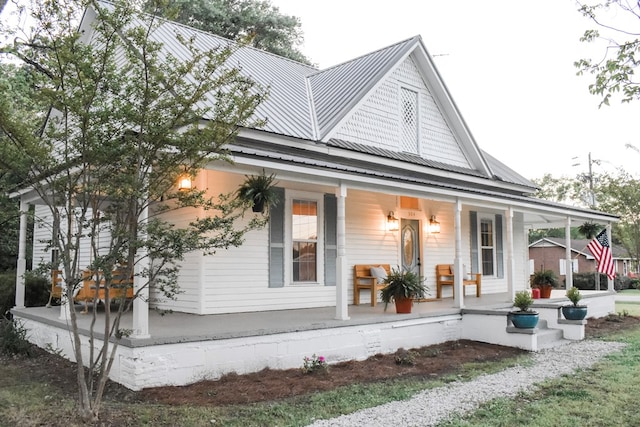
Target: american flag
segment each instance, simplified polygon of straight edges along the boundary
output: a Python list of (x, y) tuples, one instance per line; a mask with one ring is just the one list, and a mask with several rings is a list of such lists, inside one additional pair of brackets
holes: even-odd
[(597, 267), (597, 272), (604, 273), (611, 279), (615, 279), (615, 267), (612, 256), (609, 240), (605, 228), (589, 243), (587, 247), (594, 256), (598, 264)]

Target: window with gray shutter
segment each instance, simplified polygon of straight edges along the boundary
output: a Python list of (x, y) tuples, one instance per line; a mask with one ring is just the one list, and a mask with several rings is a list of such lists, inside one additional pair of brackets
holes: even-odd
[(284, 216), (285, 206), (284, 188), (273, 188), (276, 193), (279, 201), (276, 205), (269, 208), (269, 287), (284, 287), (284, 252), (285, 220)]

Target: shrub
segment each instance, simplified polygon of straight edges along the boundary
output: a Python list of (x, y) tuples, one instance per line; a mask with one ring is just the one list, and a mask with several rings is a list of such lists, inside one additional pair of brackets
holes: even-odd
[(418, 354), (414, 351), (410, 350), (406, 350), (403, 348), (401, 348), (396, 351), (395, 358), (395, 363), (399, 365), (413, 366), (416, 362), (416, 357)]
[(314, 354), (312, 357), (304, 357), (303, 361), (303, 365), (301, 369), (304, 374), (307, 374), (319, 372), (328, 372), (328, 365), (325, 358), (322, 356), (318, 356)]
[[(32, 274), (27, 274), (25, 284), (25, 305), (29, 307), (36, 306), (42, 306), (46, 304), (49, 298), (50, 286), (48, 279), (43, 277)], [(8, 272), (0, 273), (0, 317), (8, 317), (8, 312), (15, 304), (15, 295), (16, 273), (14, 271)]]
[(32, 346), (26, 339), (26, 330), (22, 324), (16, 321), (3, 318), (0, 318), (0, 353), (7, 355), (21, 355), (32, 356)]
[[(596, 290), (595, 281), (595, 276), (593, 272), (587, 272), (585, 273), (575, 273), (573, 276), (573, 286), (574, 286), (581, 290)], [(626, 277), (622, 278), (616, 277), (614, 280), (614, 289), (617, 290), (626, 289), (622, 286), (630, 286), (630, 279)], [(608, 285), (608, 280), (606, 274), (599, 274), (600, 288), (602, 290), (606, 290)]]

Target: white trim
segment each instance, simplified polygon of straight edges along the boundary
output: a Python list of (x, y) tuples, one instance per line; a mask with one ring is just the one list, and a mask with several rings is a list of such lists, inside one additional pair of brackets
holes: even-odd
[[(324, 286), (324, 194), (320, 193), (304, 191), (285, 189), (285, 204), (284, 217), (285, 232), (284, 251), (285, 273), (284, 282), (285, 286), (305, 287), (306, 286)], [(317, 203), (317, 208), (318, 234), (316, 252), (316, 282), (293, 282), (293, 267), (292, 252), (293, 248), (292, 225), (292, 201), (295, 199), (300, 199), (313, 201)]]

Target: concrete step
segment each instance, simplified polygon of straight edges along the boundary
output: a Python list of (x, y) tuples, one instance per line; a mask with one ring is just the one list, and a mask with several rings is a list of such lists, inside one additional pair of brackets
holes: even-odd
[(560, 345), (565, 344), (569, 340), (564, 340), (563, 335), (563, 331), (559, 329), (549, 329), (545, 327), (545, 328), (538, 330), (537, 334), (537, 348), (540, 349), (547, 348), (551, 348)]

